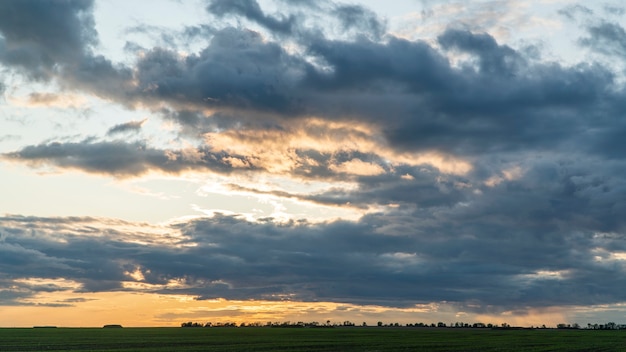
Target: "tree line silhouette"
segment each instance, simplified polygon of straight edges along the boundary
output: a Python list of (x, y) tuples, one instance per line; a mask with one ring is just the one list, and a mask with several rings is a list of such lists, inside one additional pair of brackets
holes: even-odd
[[(456, 322), (448, 324), (443, 322), (433, 323), (422, 323), (424, 322), (402, 324), (398, 323), (384, 323), (380, 321), (375, 325), (369, 325), (365, 322), (358, 325), (350, 321), (346, 321), (339, 323), (328, 320), (324, 323), (320, 323), (316, 321), (308, 322), (299, 321), (294, 323), (290, 321), (280, 322), (274, 322), (270, 321), (265, 323), (256, 322), (250, 323), (219, 322), (215, 323), (210, 322), (202, 323), (189, 321), (181, 323), (181, 327), (186, 328), (215, 328), (260, 327), (283, 328), (324, 328), (347, 327), (378, 327), (382, 328), (389, 327), (422, 328), (456, 328), (479, 329), (554, 329), (554, 327), (547, 327), (546, 325), (525, 327), (512, 326), (507, 323), (497, 324), (474, 323)], [(626, 329), (626, 324), (617, 324), (614, 322), (609, 322), (604, 324), (588, 323), (586, 327), (582, 327), (577, 323), (571, 324), (561, 323), (556, 325), (556, 329), (577, 329), (600, 330), (619, 330)]]

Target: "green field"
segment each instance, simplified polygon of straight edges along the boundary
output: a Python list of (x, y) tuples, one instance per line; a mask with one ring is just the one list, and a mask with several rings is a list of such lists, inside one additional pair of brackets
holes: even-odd
[(339, 328), (329, 329), (233, 328), (134, 328), (112, 329), (85, 328), (23, 329), (0, 329), (0, 351), (215, 351), (409, 351), (626, 351), (626, 331), (554, 330), (431, 329), (409, 328)]

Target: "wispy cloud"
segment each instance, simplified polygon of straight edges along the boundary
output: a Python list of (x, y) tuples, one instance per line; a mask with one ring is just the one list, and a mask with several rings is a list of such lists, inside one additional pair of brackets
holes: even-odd
[(132, 121), (116, 125), (112, 127), (107, 131), (107, 135), (110, 136), (118, 134), (131, 133), (136, 133), (140, 131), (142, 126), (148, 119), (137, 121)]

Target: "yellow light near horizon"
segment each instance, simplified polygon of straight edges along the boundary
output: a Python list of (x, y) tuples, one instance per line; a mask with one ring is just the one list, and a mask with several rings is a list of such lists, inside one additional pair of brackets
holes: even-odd
[(43, 293), (22, 301), (24, 305), (14, 306), (0, 306), (0, 327), (28, 327), (45, 325), (64, 327), (100, 327), (107, 324), (120, 324), (125, 327), (178, 327), (181, 323), (190, 321), (202, 323), (259, 323), (264, 326), (267, 322), (316, 322), (323, 324), (329, 321), (340, 324), (347, 320), (359, 325), (365, 322), (369, 325), (375, 325), (378, 321), (403, 324), (423, 322), (427, 323), (464, 321), (498, 325), (506, 323), (512, 326), (555, 326), (559, 323), (568, 322), (568, 314), (572, 312), (572, 307), (529, 308), (524, 310), (490, 314), (475, 314), (458, 311), (456, 306), (445, 302), (421, 304), (405, 308), (397, 308), (374, 305), (361, 305), (326, 302), (274, 301), (260, 300), (229, 300), (223, 299), (197, 300), (194, 296), (131, 292), (77, 293), (66, 291), (64, 292)]
[(98, 327), (108, 324), (120, 324), (126, 327), (141, 327), (150, 326), (177, 327), (183, 322), (191, 321), (204, 323), (208, 322), (219, 323), (233, 322), (237, 324), (243, 323), (292, 322), (303, 321), (324, 323), (329, 320), (337, 324), (349, 319), (358, 324), (367, 321), (369, 325), (381, 320), (388, 322), (396, 321), (409, 322), (437, 320), (438, 317), (427, 318), (432, 314), (437, 314), (438, 305), (421, 305), (403, 309), (369, 305), (364, 306), (329, 302), (312, 302), (249, 300), (244, 301), (219, 299), (199, 300), (189, 295), (166, 295), (154, 293), (120, 292), (88, 293), (65, 292), (43, 293), (22, 301), (20, 306), (0, 306), (0, 327), (30, 327), (40, 325), (71, 327)]

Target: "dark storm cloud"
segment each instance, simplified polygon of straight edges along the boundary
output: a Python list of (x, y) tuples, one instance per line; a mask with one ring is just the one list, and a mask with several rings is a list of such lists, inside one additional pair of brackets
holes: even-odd
[(231, 172), (233, 168), (227, 158), (238, 158), (245, 163), (245, 158), (214, 153), (207, 149), (179, 150), (160, 150), (149, 147), (142, 143), (127, 143), (119, 141), (105, 142), (94, 142), (86, 141), (75, 143), (62, 143), (56, 142), (26, 147), (16, 152), (8, 153), (1, 155), (5, 160), (31, 163), (35, 165), (54, 165), (60, 168), (78, 169), (86, 172), (107, 174), (119, 177), (137, 176), (150, 171), (157, 171), (169, 173), (179, 173), (183, 171), (196, 169), (201, 170), (220, 172)]
[(600, 126), (602, 120), (582, 119), (583, 114), (601, 116), (617, 99), (613, 74), (604, 66), (583, 64), (571, 67), (564, 67), (554, 63), (544, 64), (527, 60), (523, 54), (505, 45), (500, 45), (489, 35), (449, 29), (438, 38), (445, 50), (466, 52), (474, 59), (461, 68), (453, 68), (445, 56), (424, 42), (390, 38), (385, 43), (362, 39), (354, 41), (329, 40), (321, 36), (307, 36), (308, 54), (328, 69), (311, 64), (301, 56), (288, 53), (275, 43), (261, 40), (257, 33), (229, 28), (216, 34), (209, 46), (199, 54), (182, 59), (173, 52), (155, 48), (138, 63), (137, 77), (144, 99), (190, 106), (240, 110), (242, 116), (265, 118), (256, 114), (271, 112), (290, 118), (312, 114), (333, 120), (356, 116), (385, 130), (389, 142), (397, 148), (409, 150), (442, 150), (458, 154), (477, 155), (484, 152), (525, 149), (559, 148), (571, 141), (579, 131)]
[[(65, 75), (58, 77), (62, 87), (83, 89), (130, 106), (141, 104), (168, 108), (181, 113), (211, 108), (227, 114), (237, 110), (241, 118), (250, 120), (267, 118), (263, 114), (275, 114), (285, 119), (314, 115), (329, 120), (356, 118), (379, 126), (392, 146), (401, 150), (418, 151), (440, 150), (458, 155), (476, 156), (488, 152), (569, 148), (582, 130), (607, 127), (599, 117), (623, 111), (613, 73), (606, 67), (589, 63), (569, 67), (527, 59), (526, 52), (499, 43), (489, 34), (450, 29), (440, 35), (438, 41), (443, 51), (422, 40), (410, 41), (389, 36), (382, 40), (359, 36), (340, 40), (326, 38), (324, 31), (304, 28), (290, 35), (300, 50), (288, 53), (279, 42), (247, 29), (225, 28), (214, 32), (207, 48), (182, 58), (175, 49), (155, 48), (146, 50), (134, 68), (116, 65), (105, 57), (91, 55), (88, 49), (94, 39), (89, 7), (67, 2), (62, 12), (74, 26), (81, 26), (83, 35), (72, 34), (67, 41), (77, 53), (77, 60), (67, 60), (48, 55), (65, 70)], [(255, 1), (224, 2), (215, 0), (207, 6), (215, 13), (246, 17), (263, 24), (271, 33), (289, 20), (266, 15)], [(381, 31), (384, 27), (371, 11), (361, 7), (324, 3), (325, 13), (346, 28), (368, 23), (368, 27)], [(624, 51), (621, 44), (623, 29), (615, 25), (606, 24), (590, 28), (592, 39), (610, 43), (613, 53)], [(459, 67), (452, 65), (447, 56), (457, 52), (467, 54), (471, 58)], [(61, 50), (39, 43), (35, 37), (32, 41), (46, 53)], [(17, 30), (7, 24), (2, 30), (6, 37)], [(592, 145), (601, 141), (589, 138), (590, 149), (599, 150)]]
[(97, 34), (94, 28), (94, 22), (92, 14), (93, 1), (71, 0), (56, 1), (18, 0), (9, 0), (0, 2), (0, 62), (23, 69), (29, 77), (49, 79), (53, 74), (56, 64), (72, 64), (80, 61), (87, 51), (89, 46), (97, 43)]
[(302, 59), (289, 55), (278, 43), (264, 42), (259, 34), (251, 31), (228, 28), (215, 34), (209, 46), (199, 54), (189, 56), (183, 59), (174, 51), (158, 48), (151, 50), (138, 62), (136, 78), (146, 100), (167, 101), (175, 105), (184, 104), (199, 107), (222, 107), (287, 112), (294, 110), (298, 104), (290, 92), (305, 64)]

